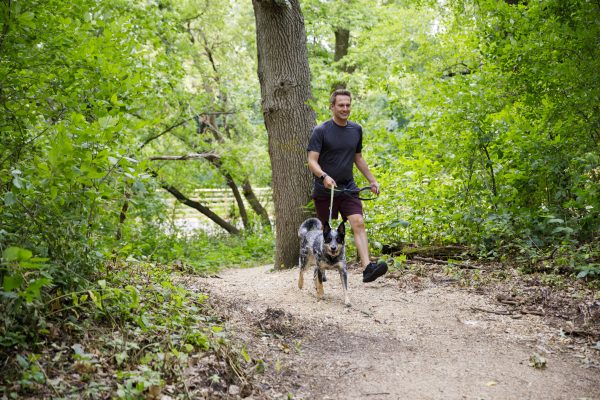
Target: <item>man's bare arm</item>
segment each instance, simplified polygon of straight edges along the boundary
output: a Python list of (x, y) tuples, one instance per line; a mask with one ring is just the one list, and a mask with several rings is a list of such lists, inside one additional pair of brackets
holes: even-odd
[(362, 156), (362, 153), (356, 153), (354, 159), (356, 165), (359, 170), (370, 183), (371, 189), (374, 193), (379, 193), (379, 189), (380, 187), (376, 179), (370, 170), (366, 162)]
[[(326, 174), (326, 171), (323, 171), (318, 163), (320, 153), (313, 151), (308, 151), (308, 167), (312, 174), (316, 176), (316, 177), (320, 177), (324, 174)], [(326, 176), (323, 182), (326, 188), (330, 188), (332, 186), (336, 186), (335, 181), (330, 176)]]

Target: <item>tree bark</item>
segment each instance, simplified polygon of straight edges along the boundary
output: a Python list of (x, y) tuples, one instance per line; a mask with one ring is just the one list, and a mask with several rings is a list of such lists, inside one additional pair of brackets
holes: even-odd
[(334, 33), (335, 35), (335, 46), (334, 61), (336, 62), (342, 59), (348, 53), (350, 33), (348, 29), (337, 27)]
[(130, 196), (129, 192), (126, 191), (124, 196), (125, 200), (121, 208), (121, 210), (119, 216), (119, 222), (117, 227), (116, 238), (117, 241), (120, 241), (122, 237), (122, 231), (129, 207), (129, 200)]
[[(349, 46), (350, 32), (347, 28), (337, 27), (334, 32), (335, 37), (335, 41), (334, 62), (337, 62), (343, 59), (348, 53)], [(345, 89), (348, 83), (344, 80), (340, 80), (333, 84), (332, 91), (339, 89)], [(345, 63), (339, 67), (341, 72), (348, 73), (352, 73), (353, 68), (349, 68)]]
[(243, 195), (249, 203), (251, 207), (259, 216), (264, 226), (271, 228), (269, 216), (267, 210), (264, 208), (255, 194), (248, 178), (245, 178), (242, 184)]
[(253, 0), (256, 27), (258, 60), (258, 73), (261, 89), (263, 115), (269, 139), (269, 153), (271, 161), (273, 196), (275, 212), (276, 242), (275, 268), (289, 268), (297, 263), (299, 251), (297, 233), (298, 227), (306, 216), (305, 207), (310, 199), (311, 177), (306, 165), (307, 159), (306, 146), (316, 119), (314, 111), (307, 104), (311, 96), (310, 87), (310, 76), (304, 22), (298, 0)]

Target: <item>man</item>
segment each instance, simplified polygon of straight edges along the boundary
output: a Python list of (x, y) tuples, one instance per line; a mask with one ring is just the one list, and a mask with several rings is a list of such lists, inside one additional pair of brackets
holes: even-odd
[[(307, 148), (308, 154), (308, 167), (314, 176), (313, 197), (318, 218), (324, 223), (329, 222), (330, 192), (332, 187), (340, 186), (349, 189), (358, 189), (353, 178), (353, 167), (354, 163), (370, 184), (371, 191), (378, 194), (380, 189), (379, 185), (362, 156), (362, 127), (358, 124), (348, 120), (350, 113), (352, 97), (350, 92), (344, 89), (338, 89), (331, 94), (330, 101), (330, 107), (333, 117), (314, 128)], [(332, 210), (332, 218), (336, 219), (339, 212), (344, 220), (348, 220), (353, 231), (356, 248), (363, 267), (363, 282), (371, 282), (387, 272), (387, 265), (382, 262), (377, 264), (370, 261), (367, 237), (364, 222), (362, 204), (360, 199), (337, 191), (334, 195)]]

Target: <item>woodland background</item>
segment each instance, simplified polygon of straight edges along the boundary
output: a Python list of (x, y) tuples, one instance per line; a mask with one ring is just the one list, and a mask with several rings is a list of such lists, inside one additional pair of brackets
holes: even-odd
[[(257, 71), (257, 47), (253, 3), (246, 1), (175, 0), (121, 1), (1, 0), (0, 47), (0, 315), (0, 361), (9, 373), (0, 387), (6, 395), (47, 390), (65, 394), (75, 384), (56, 380), (44, 371), (75, 362), (81, 376), (97, 371), (102, 358), (74, 339), (63, 353), (46, 353), (45, 345), (66, 334), (79, 339), (91, 329), (126, 332), (139, 338), (134, 348), (115, 339), (102, 347), (119, 375), (118, 383), (87, 384), (79, 393), (113, 392), (120, 398), (134, 397), (176, 378), (177, 363), (195, 348), (226, 353), (218, 320), (201, 313), (204, 297), (184, 291), (173, 281), (172, 272), (210, 273), (224, 266), (273, 263), (275, 226), (268, 199), (257, 195), (259, 188), (274, 188)], [(597, 288), (600, 271), (600, 2), (583, 0), (504, 1), (486, 0), (409, 1), (301, 0), (310, 73), (310, 106), (319, 122), (329, 117), (327, 98), (334, 87), (344, 85), (354, 93), (352, 119), (365, 127), (364, 155), (382, 187), (382, 195), (365, 209), (373, 254), (387, 253), (394, 268), (403, 267), (402, 246), (460, 246), (473, 257), (501, 262), (524, 273), (536, 273), (553, 283), (578, 278)], [(175, 198), (211, 219), (211, 233), (182, 231), (174, 222), (169, 198)], [(193, 195), (199, 188), (229, 189), (236, 200), (228, 210), (214, 210)], [(289, 7), (297, 1), (273, 0), (274, 7)]]

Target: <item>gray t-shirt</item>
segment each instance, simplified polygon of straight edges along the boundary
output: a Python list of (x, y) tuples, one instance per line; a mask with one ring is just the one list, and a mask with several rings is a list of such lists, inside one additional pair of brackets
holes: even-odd
[[(313, 151), (319, 153), (319, 157), (318, 162), (322, 170), (334, 179), (338, 187), (342, 186), (347, 188), (356, 189), (356, 185), (353, 179), (353, 169), (355, 154), (362, 152), (362, 128), (359, 124), (349, 121), (346, 126), (339, 126), (331, 119), (315, 127), (308, 144), (307, 151)], [(319, 179), (315, 177), (313, 193), (313, 197), (329, 196), (330, 192)]]

